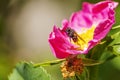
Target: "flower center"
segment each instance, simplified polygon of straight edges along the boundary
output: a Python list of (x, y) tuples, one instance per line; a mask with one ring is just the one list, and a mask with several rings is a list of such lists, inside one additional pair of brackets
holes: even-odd
[(70, 38), (71, 43), (72, 43), (79, 46), (80, 47), (76, 49), (81, 50), (85, 50), (88, 46), (89, 41), (93, 39), (94, 32), (95, 28), (93, 25), (91, 28), (82, 28), (83, 32), (79, 34), (72, 29), (70, 28), (66, 29), (66, 32), (67, 34)]
[[(82, 41), (79, 37), (78, 40), (79, 41), (73, 42), (73, 43), (80, 46), (80, 49), (83, 50), (87, 48), (88, 46), (88, 42), (93, 39), (94, 32), (95, 28), (93, 25), (92, 27), (88, 29), (84, 32), (80, 34), (77, 35), (83, 39)], [(83, 40), (84, 40), (84, 41), (83, 42)]]

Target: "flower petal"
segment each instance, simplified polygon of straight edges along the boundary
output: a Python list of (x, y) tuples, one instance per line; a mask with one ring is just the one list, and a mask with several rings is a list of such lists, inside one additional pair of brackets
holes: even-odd
[(52, 51), (57, 58), (64, 58), (70, 55), (71, 54), (77, 54), (78, 52), (78, 51), (74, 49), (78, 47), (69, 42), (68, 37), (65, 36), (60, 29), (55, 26), (54, 25), (53, 31), (50, 35), (48, 41), (49, 39), (50, 46)]
[(111, 2), (106, 1), (102, 2), (96, 5), (95, 6), (93, 9), (93, 16), (96, 16), (95, 20), (98, 19), (100, 19), (96, 21), (98, 21), (98, 25), (95, 26), (97, 26), (94, 33), (94, 39), (98, 40), (98, 41), (104, 38), (111, 28), (112, 26), (115, 22), (115, 18), (114, 13), (115, 15), (114, 9), (117, 5), (117, 3), (115, 2)]
[[(57, 58), (65, 58), (72, 54), (84, 54), (88, 53), (89, 50), (99, 43), (99, 41), (105, 37), (110, 30), (112, 26), (115, 22), (115, 14), (114, 9), (118, 4), (117, 2), (109, 1), (103, 1), (96, 4), (92, 4), (85, 2), (84, 2), (82, 6), (82, 10), (77, 12), (73, 13), (69, 21), (65, 19), (62, 23), (62, 27), (61, 29), (54, 26), (53, 31), (50, 35), (49, 37), (49, 41), (51, 49), (54, 54)], [(71, 41), (72, 37), (67, 35), (66, 30), (68, 27), (73, 30), (72, 33), (74, 38), (78, 38), (79, 36), (79, 41), (75, 42)], [(86, 46), (84, 47), (83, 45), (87, 45), (87, 48)], [(82, 49), (80, 48), (83, 47)], [(82, 44), (81, 42), (82, 40)], [(88, 34), (90, 35), (87, 35)]]

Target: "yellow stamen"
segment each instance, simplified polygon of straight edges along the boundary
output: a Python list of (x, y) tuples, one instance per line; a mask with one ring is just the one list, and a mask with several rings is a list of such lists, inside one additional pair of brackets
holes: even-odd
[[(88, 29), (84, 32), (80, 34), (78, 34), (78, 40), (76, 42), (72, 42), (75, 44), (79, 46), (81, 47), (78, 49), (83, 50), (88, 47), (88, 42), (93, 39), (94, 32), (95, 28), (93, 25), (92, 27)], [(83, 28), (83, 30), (84, 30), (84, 29)]]

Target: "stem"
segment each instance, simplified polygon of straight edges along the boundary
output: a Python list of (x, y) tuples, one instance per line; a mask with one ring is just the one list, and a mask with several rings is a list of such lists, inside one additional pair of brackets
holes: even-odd
[[(60, 63), (66, 60), (64, 59), (58, 59), (60, 60), (55, 60), (41, 63), (34, 64), (34, 67), (47, 66), (55, 65)], [(105, 62), (110, 60), (116, 57), (116, 55), (114, 55), (110, 56), (107, 60), (103, 61), (97, 61), (93, 60), (92, 59), (93, 63), (85, 63), (82, 65), (87, 66), (94, 66), (102, 64)], [(91, 59), (82, 59), (84, 60), (88, 60), (89, 61)]]
[(99, 65), (104, 63), (106, 61), (101, 61), (101, 62), (88, 64), (84, 64), (84, 66), (94, 66)]
[(79, 79), (77, 80), (82, 80), (80, 76), (81, 75), (74, 75)]
[(34, 64), (34, 67), (47, 66), (55, 65), (60, 63), (64, 61), (65, 61), (65, 59), (61, 59), (59, 60), (55, 60), (42, 63), (40, 63)]
[(97, 66), (93, 66), (89, 67), (89, 71), (90, 77), (89, 75), (89, 80), (98, 80), (98, 69), (99, 71), (98, 67), (99, 68), (98, 64)]
[(91, 59), (85, 58), (83, 58), (82, 61), (83, 61), (83, 65), (86, 66), (92, 66), (99, 65), (105, 62), (106, 61), (100, 61)]
[(89, 69), (85, 68), (86, 75), (86, 79), (84, 80), (89, 80), (90, 79), (90, 75), (88, 70)]

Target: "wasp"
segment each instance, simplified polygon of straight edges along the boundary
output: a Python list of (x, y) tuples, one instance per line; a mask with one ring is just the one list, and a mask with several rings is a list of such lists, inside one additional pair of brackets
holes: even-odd
[(75, 42), (77, 42), (79, 39), (83, 41), (84, 42), (86, 42), (82, 39), (84, 38), (82, 38), (77, 34), (75, 30), (70, 28), (69, 26), (65, 31), (68, 37), (69, 37)]

